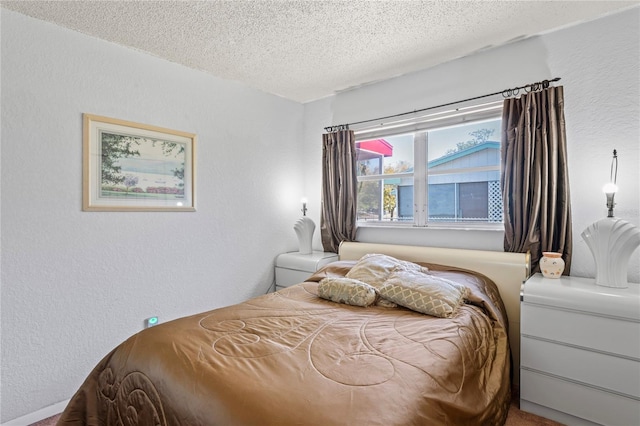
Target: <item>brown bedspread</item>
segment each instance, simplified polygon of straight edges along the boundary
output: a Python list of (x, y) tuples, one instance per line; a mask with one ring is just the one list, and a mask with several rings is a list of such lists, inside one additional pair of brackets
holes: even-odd
[[(119, 345), (98, 364), (74, 396), (62, 415), (59, 425), (350, 425), (499, 425), (505, 422), (510, 396), (509, 355), (504, 310), (496, 288), (488, 279), (458, 272), (435, 272), (447, 278), (463, 282), (472, 291), (468, 301), (452, 319), (435, 318), (402, 308), (355, 307), (320, 299), (316, 294), (317, 282), (307, 282), (232, 306), (183, 318), (144, 330)], [(318, 281), (325, 275), (342, 276), (353, 262), (336, 262), (312, 277), (309, 281)]]

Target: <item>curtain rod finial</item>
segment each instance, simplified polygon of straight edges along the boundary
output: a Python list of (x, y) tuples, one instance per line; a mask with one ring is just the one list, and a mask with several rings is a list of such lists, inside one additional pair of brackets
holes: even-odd
[(349, 124), (340, 124), (342, 125), (329, 126), (324, 128), (326, 132), (328, 132), (330, 133), (345, 130), (349, 130)]

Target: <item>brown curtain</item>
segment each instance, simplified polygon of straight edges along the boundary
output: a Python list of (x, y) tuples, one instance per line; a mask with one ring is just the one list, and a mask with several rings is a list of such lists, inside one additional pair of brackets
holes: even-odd
[(504, 245), (505, 252), (531, 253), (532, 272), (539, 272), (539, 262), (543, 252), (561, 252), (565, 265), (564, 275), (570, 274), (572, 242), (571, 215), (566, 142), (563, 87), (559, 86), (529, 93), (519, 98), (505, 99), (502, 120), (502, 173), (501, 180), (503, 197), (505, 234)]
[(321, 232), (322, 244), (325, 251), (332, 252), (337, 252), (341, 241), (355, 241), (356, 233), (357, 182), (355, 137), (353, 131), (346, 130), (323, 134), (323, 172), (322, 191)]

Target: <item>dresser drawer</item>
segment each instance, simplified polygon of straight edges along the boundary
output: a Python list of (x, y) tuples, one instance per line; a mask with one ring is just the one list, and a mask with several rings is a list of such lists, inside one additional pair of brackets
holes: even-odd
[(565, 413), (597, 423), (605, 425), (618, 426), (640, 425), (640, 401), (614, 394), (534, 372), (522, 368), (521, 373), (521, 399), (535, 403)]
[(521, 368), (536, 370), (624, 394), (640, 399), (640, 361), (590, 351), (534, 339), (527, 337), (521, 337)]
[(521, 335), (531, 336), (596, 350), (620, 355), (640, 360), (640, 322), (630, 321), (580, 312), (529, 304), (525, 302), (521, 306)]

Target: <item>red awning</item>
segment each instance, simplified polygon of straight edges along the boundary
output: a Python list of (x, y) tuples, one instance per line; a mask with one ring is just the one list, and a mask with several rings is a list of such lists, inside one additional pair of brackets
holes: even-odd
[[(381, 155), (385, 157), (389, 157), (393, 155), (393, 146), (384, 139), (374, 139), (376, 140), (371, 140), (359, 142), (356, 143), (356, 148), (361, 150), (358, 157), (361, 159), (373, 158), (377, 156)], [(367, 151), (374, 155), (366, 155), (363, 151)]]

